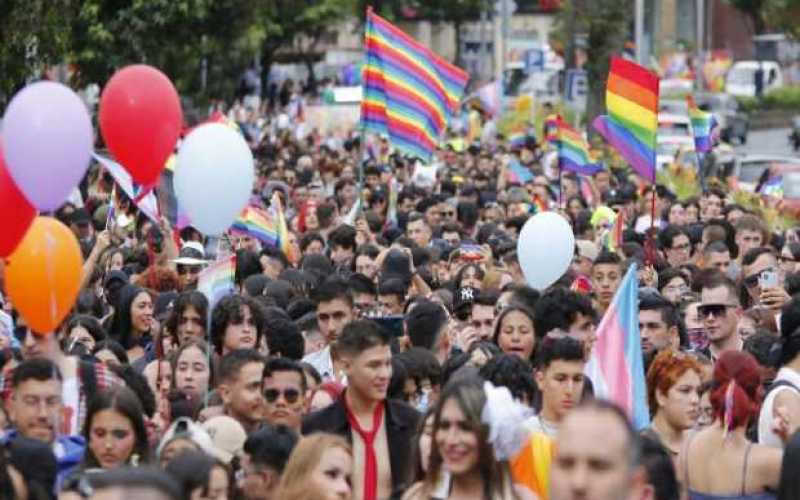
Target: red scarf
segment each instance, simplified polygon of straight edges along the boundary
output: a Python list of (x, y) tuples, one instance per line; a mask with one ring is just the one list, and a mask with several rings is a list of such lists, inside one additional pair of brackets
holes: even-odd
[(382, 402), (376, 406), (373, 415), (373, 421), (371, 430), (365, 431), (361, 426), (356, 417), (352, 412), (345, 400), (345, 407), (348, 421), (352, 430), (356, 432), (364, 443), (365, 451), (364, 495), (363, 496), (364, 500), (377, 500), (377, 483), (378, 477), (377, 464), (377, 460), (374, 446), (374, 442), (382, 423), (384, 408), (384, 403)]

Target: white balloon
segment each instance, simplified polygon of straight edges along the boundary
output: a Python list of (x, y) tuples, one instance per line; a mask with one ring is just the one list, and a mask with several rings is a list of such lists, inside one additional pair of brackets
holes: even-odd
[(528, 285), (538, 290), (543, 290), (558, 280), (568, 269), (574, 256), (575, 240), (571, 227), (565, 218), (554, 212), (540, 212), (529, 219), (523, 227), (518, 238), (517, 251), (520, 265)]
[(207, 235), (220, 235), (227, 230), (249, 201), (253, 188), (255, 177), (253, 156), (242, 135), (227, 126), (215, 123), (202, 125), (193, 130), (182, 143), (177, 154), (174, 182), (177, 200), (195, 228)]

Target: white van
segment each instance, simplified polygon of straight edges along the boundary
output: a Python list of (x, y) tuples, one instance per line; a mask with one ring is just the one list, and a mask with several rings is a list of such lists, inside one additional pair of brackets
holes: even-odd
[(736, 62), (727, 73), (726, 78), (725, 91), (730, 95), (746, 97), (756, 97), (755, 80), (755, 74), (760, 65), (764, 73), (763, 86), (763, 93), (765, 94), (772, 90), (783, 86), (783, 76), (781, 67), (776, 61), (758, 61), (751, 60)]

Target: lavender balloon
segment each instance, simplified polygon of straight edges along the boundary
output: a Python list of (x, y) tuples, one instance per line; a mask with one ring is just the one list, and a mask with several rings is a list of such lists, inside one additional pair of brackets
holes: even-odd
[(79, 97), (68, 87), (54, 82), (37, 82), (24, 88), (14, 96), (6, 110), (2, 125), (2, 139), (8, 171), (16, 184), (33, 206), (43, 211), (52, 211), (60, 207), (83, 177), (89, 165), (93, 143), (93, 131), (87, 108)]

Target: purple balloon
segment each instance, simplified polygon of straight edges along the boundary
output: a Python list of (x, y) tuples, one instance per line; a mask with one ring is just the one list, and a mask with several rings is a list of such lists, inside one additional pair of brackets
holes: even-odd
[(93, 146), (93, 129), (87, 108), (81, 99), (69, 88), (59, 83), (43, 81), (28, 85), (15, 95), (7, 107), (2, 124), (2, 138), (7, 168), (14, 181), (32, 205), (43, 211), (53, 211), (61, 206), (85, 174), (90, 162)]

